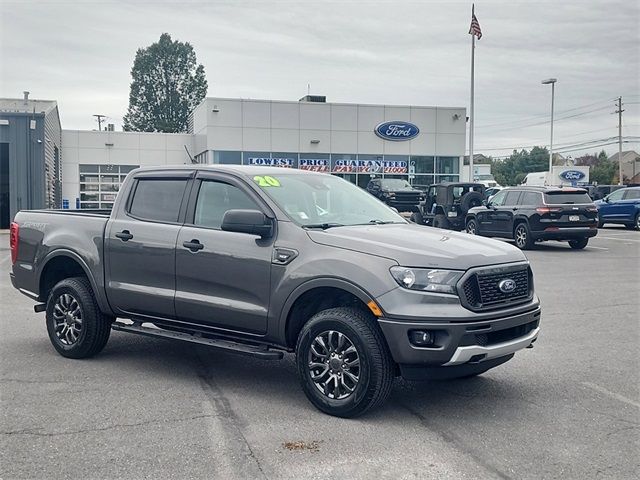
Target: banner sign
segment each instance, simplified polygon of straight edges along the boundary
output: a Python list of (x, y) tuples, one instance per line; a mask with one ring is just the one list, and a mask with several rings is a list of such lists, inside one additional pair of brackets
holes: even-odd
[(345, 173), (386, 174), (407, 174), (407, 161), (388, 161), (366, 160), (334, 160), (333, 173)]
[(310, 171), (321, 172), (329, 172), (329, 159), (299, 159), (299, 169)]
[(288, 168), (293, 168), (294, 164), (294, 159), (290, 158), (279, 158), (257, 157), (251, 157), (248, 159), (250, 165), (265, 166), (270, 166)]

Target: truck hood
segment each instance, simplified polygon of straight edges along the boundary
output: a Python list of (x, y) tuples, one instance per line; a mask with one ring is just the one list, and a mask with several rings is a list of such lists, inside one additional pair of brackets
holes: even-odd
[(391, 224), (387, 225), (357, 226), (336, 227), (325, 230), (311, 230), (307, 232), (312, 241), (320, 244), (388, 258), (394, 260), (404, 266), (466, 270), (473, 267), (506, 263), (526, 260), (525, 255), (516, 247), (501, 241), (435, 228), (410, 224)]

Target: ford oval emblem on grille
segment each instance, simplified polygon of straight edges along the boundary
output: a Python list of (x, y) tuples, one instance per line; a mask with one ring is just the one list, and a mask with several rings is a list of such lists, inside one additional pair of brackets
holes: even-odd
[(503, 280), (498, 283), (498, 287), (501, 292), (505, 293), (509, 293), (513, 292), (516, 288), (516, 282), (513, 280), (508, 278)]

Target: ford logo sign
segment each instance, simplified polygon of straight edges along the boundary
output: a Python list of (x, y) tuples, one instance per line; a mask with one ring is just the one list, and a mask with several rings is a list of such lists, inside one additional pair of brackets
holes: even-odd
[(377, 125), (374, 131), (376, 135), (385, 140), (398, 141), (402, 141), (409, 140), (415, 137), (419, 134), (419, 128), (415, 125), (409, 122), (392, 121), (386, 122)]
[(575, 170), (567, 170), (560, 173), (559, 177), (567, 181), (574, 182), (580, 181), (581, 180), (585, 177), (585, 173), (581, 171)]
[(514, 280), (510, 279), (504, 279), (498, 283), (498, 287), (501, 292), (504, 293), (510, 293), (514, 291), (516, 287), (516, 283)]

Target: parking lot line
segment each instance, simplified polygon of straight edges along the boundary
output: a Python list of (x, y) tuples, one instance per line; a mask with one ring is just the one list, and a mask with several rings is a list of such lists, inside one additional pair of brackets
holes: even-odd
[(592, 238), (597, 239), (606, 239), (620, 241), (636, 243), (640, 243), (640, 240), (627, 238), (613, 237), (603, 236), (599, 235)]
[(603, 247), (589, 246), (585, 248), (590, 249), (595, 249), (608, 251), (610, 249)]
[(582, 384), (594, 390), (627, 404), (640, 408), (640, 403), (636, 402), (621, 395), (610, 391), (596, 384), (589, 382), (582, 382)]
[(8, 256), (0, 260), (0, 265), (4, 265), (10, 258), (10, 256)]

